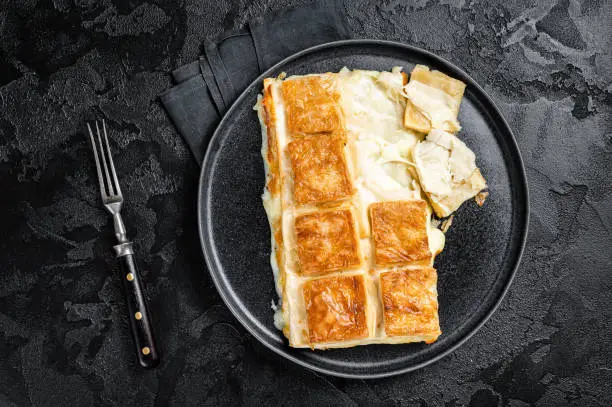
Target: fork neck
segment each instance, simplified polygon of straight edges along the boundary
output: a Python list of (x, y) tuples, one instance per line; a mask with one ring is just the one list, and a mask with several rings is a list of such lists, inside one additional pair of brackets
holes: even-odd
[(120, 214), (119, 212), (113, 214), (113, 221), (115, 232), (115, 234), (118, 240), (119, 244), (128, 242), (125, 227)]

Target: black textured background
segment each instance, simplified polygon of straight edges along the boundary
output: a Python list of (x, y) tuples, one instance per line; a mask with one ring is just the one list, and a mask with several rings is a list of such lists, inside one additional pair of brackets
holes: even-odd
[[(241, 25), (252, 17), (285, 6), (288, 2), (169, 0), (142, 2), (119, 0), (0, 0), (0, 367), (0, 406), (174, 405), (261, 404), (456, 406), (587, 406), (612, 404), (612, 234), (612, 85), (612, 2), (606, 0), (498, 1), (346, 1), (345, 5), (355, 37), (397, 40), (425, 48), (451, 60), (475, 78), (495, 100), (512, 126), (524, 157), (530, 186), (532, 213), (529, 238), (522, 265), (504, 303), (484, 328), (451, 356), (417, 372), (385, 380), (359, 381), (328, 378), (281, 361), (251, 338), (224, 307), (204, 267), (196, 232), (196, 185), (199, 170), (156, 99), (158, 94), (170, 86), (169, 71), (196, 58), (204, 38)], [(112, 248), (112, 224), (99, 202), (91, 155), (83, 130), (85, 115), (93, 111), (108, 120), (127, 203), (124, 210), (130, 236), (136, 241), (164, 362), (154, 371), (140, 370), (134, 357)]]

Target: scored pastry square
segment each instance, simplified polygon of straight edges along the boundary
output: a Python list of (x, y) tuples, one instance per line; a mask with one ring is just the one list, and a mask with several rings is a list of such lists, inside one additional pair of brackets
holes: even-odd
[(437, 294), (436, 288), (437, 278), (436, 270), (430, 267), (420, 267), (416, 268), (407, 268), (384, 272), (380, 274), (380, 282), (381, 296), (383, 304), (384, 322), (385, 333), (389, 336), (422, 336), (428, 342), (433, 342), (441, 333), (439, 325)]
[(344, 139), (336, 135), (316, 135), (298, 139), (288, 144), (288, 150), (290, 158), (294, 184), (294, 200), (299, 204), (327, 202), (345, 198), (353, 193), (353, 188), (349, 173), (344, 150)]
[(285, 109), (288, 131), (293, 135), (303, 134), (326, 133), (332, 132), (340, 127), (341, 122), (338, 102), (339, 96), (335, 89), (335, 84), (330, 74), (289, 79), (283, 82), (281, 90)]
[(428, 215), (426, 202), (422, 200), (402, 201), (378, 202), (370, 205), (370, 217), (374, 248), (375, 265), (412, 264), (428, 265), (432, 257), (427, 230)]
[(344, 210), (318, 211), (297, 216), (295, 220), (295, 226), (297, 242), (297, 252), (301, 274), (306, 275), (318, 274), (358, 267), (361, 263), (360, 252), (353, 214), (349, 208)]
[(366, 293), (363, 275), (354, 275), (346, 276), (331, 277), (308, 281), (304, 283), (303, 292), (307, 317), (310, 343), (321, 343), (341, 341), (364, 338), (368, 336), (368, 331), (366, 315)]

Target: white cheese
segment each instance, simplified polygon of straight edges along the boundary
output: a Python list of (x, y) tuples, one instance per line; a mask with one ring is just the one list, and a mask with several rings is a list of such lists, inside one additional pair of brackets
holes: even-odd
[(436, 213), (440, 217), (447, 217), (453, 212), (466, 200), (474, 196), (486, 187), (486, 183), (475, 163), (475, 155), (464, 143), (452, 134), (439, 130), (432, 130), (424, 141), (419, 143), (414, 150), (414, 159), (419, 180), (422, 188), (429, 198)]

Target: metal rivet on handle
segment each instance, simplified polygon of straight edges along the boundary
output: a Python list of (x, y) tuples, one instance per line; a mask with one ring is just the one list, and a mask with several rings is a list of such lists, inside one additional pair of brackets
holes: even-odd
[(133, 281), (134, 279), (134, 275), (132, 273), (128, 273), (126, 277), (128, 281)]
[(140, 312), (136, 312), (135, 315), (136, 320), (141, 320), (142, 318), (142, 313)]
[(150, 352), (150, 348), (148, 347), (144, 347), (142, 348), (142, 352), (144, 355), (148, 355)]

